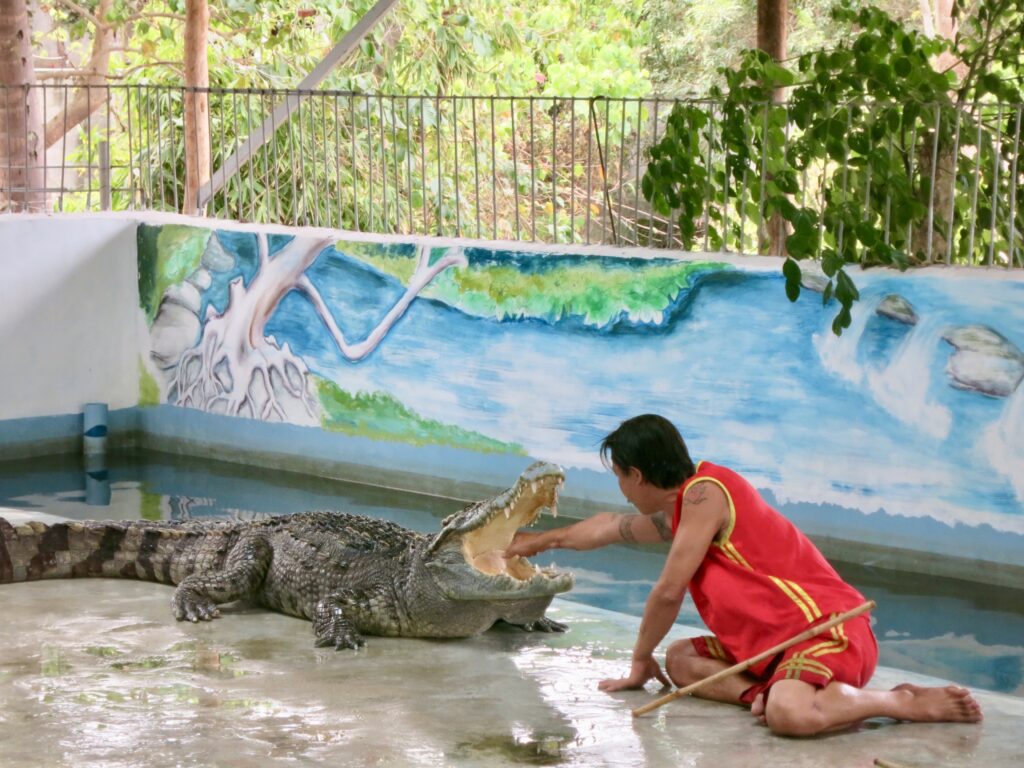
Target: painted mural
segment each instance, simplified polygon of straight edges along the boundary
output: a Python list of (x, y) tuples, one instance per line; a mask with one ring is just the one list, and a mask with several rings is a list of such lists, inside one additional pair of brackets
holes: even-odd
[(349, 242), (166, 225), (139, 228), (140, 296), (151, 334), (142, 374), (143, 403), (161, 403), (420, 445), (434, 444), (552, 459), (572, 468), (601, 470), (596, 446), (624, 418), (643, 412), (660, 412), (678, 424), (694, 454), (735, 467), (781, 504), (821, 505), (1024, 534), (1024, 281), (955, 273), (861, 273), (853, 324), (840, 338), (829, 330), (835, 306), (825, 306), (812, 278), (796, 304), (786, 300), (780, 272), (732, 263)]

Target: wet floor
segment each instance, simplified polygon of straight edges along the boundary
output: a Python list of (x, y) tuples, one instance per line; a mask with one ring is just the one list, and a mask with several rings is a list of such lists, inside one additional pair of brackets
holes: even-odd
[[(1021, 669), (1024, 607), (1014, 593), (875, 571), (867, 566), (841, 566), (847, 576), (880, 605), (875, 615), (883, 660), (872, 686), (957, 679), (973, 687), (987, 714), (981, 725), (867, 723), (854, 731), (806, 741), (775, 738), (741, 709), (689, 699), (674, 702), (638, 720), (629, 711), (657, 695), (656, 689), (608, 695), (596, 690), (599, 679), (625, 674), (643, 600), (661, 562), (658, 553), (618, 547), (595, 553), (561, 553), (558, 560), (578, 573), (578, 587), (554, 603), (550, 615), (572, 627), (564, 636), (498, 630), (460, 641), (371, 638), (359, 652), (315, 649), (309, 622), (246, 607), (229, 607), (215, 623), (194, 625), (173, 621), (166, 585), (91, 579), (0, 586), (0, 767), (45, 766), (227, 768), (272, 765), (502, 766), (506, 765), (782, 767), (825, 766), (868, 768), (878, 758), (897, 766), (1024, 766), (1024, 702)], [(459, 506), (456, 502), (261, 470), (153, 456), (143, 461), (121, 458), (92, 477), (73, 458), (0, 465), (0, 505), (74, 518), (169, 518), (248, 515), (325, 507), (378, 516), (421, 531), (436, 530), (441, 517)], [(672, 637), (698, 633), (695, 614), (687, 609)]]
[[(112, 455), (101, 471), (85, 471), (79, 457), (64, 456), (0, 463), (0, 504), (73, 518), (174, 519), (298, 512), (310, 509), (335, 509), (387, 519), (417, 531), (437, 531), (442, 517), (461, 507), (460, 502), (265, 469), (151, 453), (143, 456)], [(879, 605), (872, 615), (879, 642), (881, 664), (950, 680), (977, 688), (1024, 696), (1024, 591), (993, 588), (967, 582), (889, 571), (866, 564), (835, 563), (844, 577)], [(540, 564), (557, 564), (576, 573), (577, 585), (567, 597), (573, 601), (631, 616), (639, 616), (665, 556), (655, 548), (609, 547), (598, 553), (554, 552), (534, 558)], [(700, 627), (700, 620), (688, 599), (679, 618), (682, 624)]]
[[(903, 766), (1020, 766), (1024, 760), (1024, 699), (979, 691), (987, 719), (979, 725), (916, 724), (870, 721), (855, 731), (809, 740), (777, 739), (741, 709), (689, 699), (674, 702), (635, 720), (629, 710), (657, 696), (657, 689), (608, 695), (596, 690), (598, 680), (625, 673), (637, 619), (559, 599), (549, 614), (572, 627), (565, 635), (535, 635), (507, 629), (460, 641), (370, 638), (364, 650), (339, 652), (313, 648), (310, 623), (257, 609), (226, 610), (222, 618), (208, 624), (177, 623), (169, 616), (170, 587), (129, 581), (78, 580), (27, 583), (0, 587), (4, 618), (0, 631), (0, 761), (5, 768), (83, 766), (99, 768), (216, 766), (226, 768), (274, 765), (387, 766), (722, 766), (869, 768), (878, 757)], [(881, 668), (872, 684), (887, 687), (901, 681), (928, 682), (920, 676)]]

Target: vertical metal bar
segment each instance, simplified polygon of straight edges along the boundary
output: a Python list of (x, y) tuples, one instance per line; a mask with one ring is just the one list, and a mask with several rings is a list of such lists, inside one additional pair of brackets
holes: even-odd
[(174, 208), (175, 212), (181, 212), (178, 189), (179, 183), (179, 178), (177, 160), (175, 126), (173, 116), (174, 105), (171, 90), (168, 90), (168, 119), (170, 138), (171, 164), (172, 172), (172, 192)]
[(761, 167), (758, 212), (759, 220), (757, 230), (757, 252), (762, 253), (762, 235), (766, 232), (765, 217), (765, 208), (767, 168), (768, 138), (770, 102), (766, 102), (763, 106), (764, 110), (764, 118), (762, 126)]
[(952, 261), (953, 244), (953, 227), (955, 211), (956, 193), (957, 167), (959, 163), (959, 147), (961, 127), (961, 115), (959, 107), (955, 107), (956, 120), (952, 158), (952, 166), (950, 180), (950, 204), (946, 246), (946, 255), (945, 262), (948, 266)]
[(619, 100), (620, 116), (620, 141), (618, 155), (618, 191), (617, 214), (620, 224), (619, 232), (623, 229), (622, 223), (623, 219), (623, 202), (624, 174), (626, 162), (625, 156), (626, 106), (626, 99), (624, 98)]
[[(243, 174), (236, 164), (233, 174), (236, 180), (237, 199), (233, 217), (238, 220), (245, 220), (244, 210), (245, 187)], [(232, 125), (233, 131), (233, 143), (235, 148), (232, 153), (238, 150), (240, 143), (240, 138), (238, 118), (238, 94), (237, 89), (232, 89), (231, 94)], [(225, 151), (225, 146), (221, 146), (222, 159)], [(252, 158), (250, 157), (248, 163), (251, 167)]]
[(413, 169), (414, 157), (412, 139), (411, 120), (412, 122), (410, 98), (407, 94), (405, 98), (406, 154), (407, 186), (408, 220), (408, 230), (409, 234), (414, 233), (413, 198)]
[(558, 212), (557, 181), (557, 127), (558, 105), (557, 97), (552, 100), (551, 119), (552, 150), (551, 159), (552, 205), (552, 226), (553, 242), (558, 243), (558, 229), (557, 216)]
[[(12, 141), (12, 132), (5, 121), (6, 134), (7, 188), (6, 208), (8, 212), (14, 212), (13, 197), (13, 183), (14, 179), (13, 164)], [(12, 113), (10, 102), (10, 86), (4, 85), (0, 85), (4, 94), (4, 108), (7, 115)], [(66, 102), (66, 85), (65, 87), (65, 104)], [(66, 158), (63, 164), (66, 163)]]
[[(932, 257), (934, 214), (935, 188), (938, 172), (938, 148), (940, 141), (941, 115), (940, 106), (935, 104), (935, 115), (932, 154), (927, 222), (926, 263), (932, 264)], [(870, 174), (870, 163), (867, 168)]]
[(520, 229), (519, 202), (519, 194), (516, 139), (515, 116), (515, 107), (514, 98), (510, 97), (511, 115), (511, 129), (512, 143), (513, 165), (513, 186), (515, 210), (515, 223), (516, 241), (521, 240)]
[[(263, 135), (267, 164), (267, 174), (263, 180), (268, 193), (268, 215), (270, 212), (270, 199), (273, 198), (273, 212), (274, 220), (279, 223), (283, 221), (280, 185), (280, 161), (277, 136), (278, 127), (272, 113), (273, 107), (272, 98), (267, 91), (260, 89), (260, 112), (265, 115), (271, 109), (270, 130), (270, 137), (269, 141)], [(267, 120), (261, 126), (261, 131), (265, 132)]]
[(745, 233), (747, 190), (747, 184), (749, 168), (749, 163), (745, 159), (743, 169), (739, 201), (740, 215), (738, 253), (744, 253), (746, 248)]
[(134, 142), (132, 116), (131, 86), (125, 86), (124, 90), (125, 96), (128, 151), (128, 170), (127, 181), (128, 187), (127, 192), (129, 201), (128, 206), (129, 210), (135, 210), (135, 188), (133, 159), (134, 153)]
[(995, 242), (995, 228), (999, 205), (999, 172), (1001, 157), (1003, 105), (1001, 103), (998, 107), (996, 123), (997, 127), (997, 134), (993, 149), (993, 170), (992, 183), (993, 195), (991, 208), (990, 239), (987, 261), (987, 266), (991, 267), (993, 263)]
[[(295, 113), (292, 119), (297, 133), (297, 146), (295, 150), (298, 157), (299, 169), (298, 167), (297, 182), (301, 190), (301, 197), (302, 225), (307, 226), (312, 222), (310, 214), (307, 192), (311, 186), (315, 187), (315, 183), (307, 176), (305, 168), (306, 144), (304, 133), (303, 106), (306, 102), (301, 91), (296, 90), (297, 103)], [(297, 215), (294, 221), (298, 224)]]
[(575, 139), (576, 125), (575, 116), (576, 96), (569, 97), (570, 113), (570, 152), (569, 175), (570, 184), (569, 199), (570, 222), (569, 239), (569, 243), (575, 243), (575, 219), (576, 181), (575, 177), (576, 155), (576, 144)]
[[(867, 215), (870, 210), (871, 190), (872, 175), (873, 171), (871, 162), (866, 162), (866, 173), (864, 206), (865, 215)], [(874, 224), (874, 218), (872, 215), (870, 223)], [(874, 111), (875, 107), (870, 105), (869, 109)], [(873, 119), (868, 122), (873, 125), (874, 121)]]
[(386, 232), (388, 228), (388, 210), (387, 187), (387, 155), (385, 143), (385, 123), (383, 109), (383, 103), (384, 97), (378, 94), (376, 97), (378, 105), (378, 122), (380, 134), (380, 144), (379, 151), (381, 158), (382, 180), (381, 178), (382, 198), (382, 216), (383, 220), (382, 224), (379, 228), (379, 232)]
[[(642, 99), (637, 98), (637, 110), (635, 134), (636, 136), (636, 150), (635, 154), (636, 166), (634, 193), (634, 230), (638, 231), (641, 178), (642, 129), (642, 110), (643, 104)], [(652, 239), (653, 227), (653, 216), (648, 216), (648, 227), (647, 244), (650, 245)]]
[[(847, 202), (849, 171), (849, 147), (848, 138), (851, 127), (851, 113), (850, 106), (847, 104), (847, 124), (845, 133), (843, 139), (843, 160), (842, 185), (843, 205)], [(844, 220), (840, 219), (837, 237), (837, 251), (842, 258), (843, 249), (845, 244), (845, 233)], [(913, 138), (910, 146), (914, 145)]]
[(530, 183), (531, 242), (536, 242), (536, 151), (535, 136), (534, 113), (534, 96), (530, 95), (529, 100), (530, 138), (529, 143)]
[(401, 192), (402, 188), (401, 184), (398, 136), (397, 127), (397, 96), (391, 96), (390, 107), (392, 123), (392, 154), (394, 161), (395, 221), (392, 231), (397, 233), (401, 231)]
[[(112, 170), (109, 149), (111, 132), (111, 87), (109, 84), (105, 86), (105, 119), (106, 117), (105, 140), (107, 145), (106, 162), (105, 164), (107, 177), (106, 202), (106, 206), (103, 210), (111, 210), (112, 204), (112, 187), (111, 189), (112, 177), (111, 172)], [(45, 147), (45, 142), (41, 141), (44, 163), (46, 154)], [(46, 185), (46, 173), (44, 165), (44, 188)], [(45, 105), (45, 89), (43, 95), (43, 100)], [(43, 126), (45, 127), (46, 123), (44, 118)], [(43, 198), (45, 201), (45, 191)]]
[(713, 167), (712, 165), (713, 159), (712, 155), (714, 139), (715, 105), (709, 102), (708, 107), (709, 118), (708, 123), (708, 151), (706, 165), (707, 170), (706, 177), (703, 223), (704, 235), (704, 244), (703, 249), (706, 254), (710, 248), (710, 215)]
[[(884, 242), (888, 247), (890, 240), (891, 202), (892, 204), (891, 187), (886, 184), (885, 214), (884, 212)], [(891, 170), (894, 145), (893, 135), (890, 132), (888, 139), (888, 166)]]
[(335, 187), (337, 199), (337, 218), (335, 226), (340, 229), (343, 228), (343, 201), (341, 177), (341, 142), (340, 121), (338, 107), (339, 98), (340, 94), (336, 91), (332, 94), (333, 100), (334, 132), (335, 139), (334, 145)]
[(426, 235), (428, 231), (429, 215), (427, 201), (427, 183), (426, 179), (427, 175), (426, 154), (425, 150), (426, 144), (425, 103), (425, 99), (421, 97), (419, 101), (420, 111), (420, 137), (421, 171), (421, 203), (423, 219), (422, 233)]
[(24, 154), (23, 179), (23, 209), (32, 211), (34, 207), (35, 196), (30, 193), (30, 183), (31, 175), (29, 171), (30, 162), (29, 155), (29, 142), (28, 138), (30, 134), (28, 119), (28, 109), (31, 85), (25, 84), (23, 88), (23, 107), (21, 111), (24, 123), (24, 139), (23, 144)]
[(490, 145), (491, 155), (491, 174), (492, 180), (491, 184), (492, 202), (491, 221), (492, 219), (492, 238), (497, 240), (497, 230), (498, 214), (497, 201), (496, 154), (495, 97), (491, 96), (489, 102), (490, 125), (491, 141)]
[(458, 116), (459, 106), (458, 97), (452, 96), (452, 103), (453, 146), (454, 156), (454, 177), (455, 191), (456, 237), (461, 237), (461, 212), (460, 189), (459, 179), (460, 175), (458, 148)]
[[(219, 109), (219, 154), (222, 167), (226, 156), (225, 150), (227, 141), (226, 112), (226, 103), (227, 91), (219, 88), (216, 92), (219, 97), (218, 105)], [(222, 190), (223, 209), (221, 214), (222, 218), (234, 218), (233, 213), (229, 187), (233, 182), (237, 188), (237, 180), (234, 172), (230, 177), (226, 177)], [(212, 172), (215, 167), (212, 143), (213, 132), (212, 128), (213, 112), (212, 106), (208, 111), (211, 127), (210, 133), (211, 139), (211, 159), (210, 166), (212, 179)], [(209, 92), (209, 96), (211, 103), (215, 94), (212, 88)], [(228, 174), (228, 169), (224, 166), (224, 173)]]
[[(729, 244), (729, 198), (733, 180), (731, 175), (728, 156), (724, 149), (724, 140), (723, 142), (723, 201), (721, 210), (722, 214), (721, 249), (726, 252), (730, 251)], [(713, 116), (715, 109), (715, 102), (709, 102), (710, 108)], [(724, 107), (722, 119), (724, 123)]]
[[(258, 157), (255, 152), (248, 162), (249, 196), (250, 201), (249, 216), (249, 220), (254, 222), (258, 220), (257, 207), (257, 194), (255, 180), (255, 167), (258, 162)], [(250, 88), (246, 90), (245, 104), (246, 110), (245, 129), (246, 137), (253, 136), (253, 119), (252, 100), (253, 90)]]
[(86, 176), (87, 180), (86, 201), (86, 210), (91, 212), (92, 189), (93, 185), (92, 180), (92, 122), (91, 87), (86, 86), (86, 132), (87, 165)]
[(1015, 263), (1015, 245), (1016, 235), (1015, 218), (1016, 212), (1017, 168), (1020, 151), (1021, 125), (1021, 117), (1022, 107), (1018, 105), (1016, 109), (1014, 151), (1009, 182), (1010, 192), (1010, 198), (1008, 250), (1008, 268), (1013, 268)]
[[(320, 189), (321, 181), (317, 171), (317, 160), (319, 152), (318, 145), (319, 136), (316, 131), (317, 122), (316, 118), (317, 104), (316, 93), (309, 93), (307, 99), (309, 118), (309, 139), (308, 143), (310, 151), (311, 171), (308, 180), (313, 191), (313, 224), (317, 227), (321, 226), (320, 205)], [(327, 178), (326, 155), (326, 145), (325, 143), (323, 170), (325, 183)], [(326, 201), (327, 190), (324, 191)], [(321, 119), (323, 114), (321, 109)]]
[(972, 192), (968, 251), (967, 252), (968, 264), (973, 265), (975, 260), (974, 256), (975, 224), (977, 212), (977, 200), (980, 183), (981, 161), (982, 127), (982, 121), (979, 116), (977, 123), (977, 129), (975, 147), (976, 151), (974, 161), (975, 168), (974, 181)]
[(476, 238), (481, 239), (480, 198), (479, 175), (479, 143), (477, 117), (477, 112), (476, 108), (477, 100), (476, 96), (470, 97), (472, 126), (473, 130), (472, 137), (474, 174), (474, 182), (475, 188), (474, 193), (476, 216)]
[(595, 111), (593, 107), (593, 97), (588, 102), (587, 158), (586, 212), (585, 221), (585, 244), (590, 245), (591, 217), (592, 173), (592, 136), (595, 129)]
[(440, 237), (443, 233), (443, 186), (442, 163), (442, 143), (441, 134), (443, 123), (440, 95), (438, 93), (435, 97), (435, 116), (436, 160), (437, 175), (436, 180), (436, 199), (437, 227), (436, 234)]
[(608, 243), (607, 232), (608, 226), (605, 222), (610, 222), (613, 230), (613, 243), (618, 244), (614, 232), (614, 218), (609, 191), (608, 167), (610, 163), (610, 144), (609, 140), (610, 130), (610, 101), (604, 98), (605, 114), (603, 151), (599, 134), (598, 138), (598, 155), (601, 172), (604, 204), (606, 209), (606, 217), (602, 217), (602, 243)]
[[(42, 181), (43, 189), (40, 195), (40, 202), (42, 210), (46, 211), (49, 206), (49, 193), (48, 164), (47, 153), (44, 139), (42, 142)], [(48, 99), (47, 94), (47, 85), (43, 83), (36, 86), (41, 90), (42, 112), (42, 124), (45, 128), (48, 124), (47, 103)]]
[(155, 86), (155, 108), (157, 127), (157, 166), (159, 170), (159, 197), (160, 201), (159, 210), (165, 209), (167, 178), (167, 174), (164, 162), (164, 128), (162, 116), (162, 94), (159, 86)]
[[(911, 130), (910, 148), (908, 154), (908, 189), (914, 190), (914, 183), (913, 176), (915, 168), (917, 129), (917, 122), (916, 117)], [(914, 257), (913, 250), (913, 222), (912, 220), (907, 223), (906, 252), (908, 259)]]
[(357, 142), (356, 138), (357, 130), (357, 115), (355, 103), (355, 94), (349, 94), (349, 104), (351, 120), (351, 161), (350, 168), (352, 177), (353, 199), (354, 227), (355, 231), (361, 231), (359, 219), (359, 212), (358, 185), (357, 181), (358, 175), (357, 157), (356, 153), (357, 149)]
[[(652, 124), (651, 147), (655, 146), (658, 141), (658, 116), (660, 104), (660, 99), (653, 99), (652, 114)], [(654, 234), (656, 231), (656, 223), (655, 218), (657, 214), (652, 204), (650, 209), (651, 213), (652, 245), (654, 245)], [(664, 242), (661, 247), (666, 247), (670, 246), (670, 242)]]

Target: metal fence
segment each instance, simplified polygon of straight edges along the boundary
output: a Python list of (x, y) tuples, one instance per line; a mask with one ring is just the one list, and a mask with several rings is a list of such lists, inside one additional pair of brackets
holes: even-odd
[[(1021, 105), (994, 105), (951, 113), (921, 104), (897, 141), (862, 147), (847, 107), (845, 135), (839, 107), (833, 136), (811, 137), (787, 105), (752, 105), (739, 122), (750, 147), (739, 158), (725, 140), (738, 115), (725, 113), (721, 104), (653, 99), (372, 95), (330, 91), (205, 90), (135, 85), (88, 87), (45, 85), (0, 88), (0, 211), (199, 210), (208, 216), (241, 221), (336, 227), (357, 231), (571, 244), (639, 245), (704, 251), (779, 252), (791, 228), (771, 238), (773, 211), (766, 204), (767, 179), (777, 175), (771, 153), (796, 161), (808, 141), (838, 141), (828, 156), (802, 162), (788, 198), (817, 218), (821, 248), (842, 248), (844, 224), (831, 221), (829, 211), (861, 195), (870, 224), (886, 244), (916, 252), (916, 261), (1021, 266), (1021, 212), (1017, 209)], [(668, 123), (674, 109), (703, 114), (703, 127), (694, 132), (693, 178), (705, 188), (697, 202), (656, 212), (641, 192), (652, 148), (679, 127)], [(186, 103), (207, 128), (212, 181), (186, 199)], [(858, 124), (889, 121), (893, 105), (856, 106)], [(909, 196), (919, 204), (907, 215), (892, 206)], [(905, 170), (900, 179), (892, 173), (894, 155)], [(278, 121), (268, 117), (284, 105), (289, 113)], [(885, 166), (887, 175), (872, 178), (872, 168)]]

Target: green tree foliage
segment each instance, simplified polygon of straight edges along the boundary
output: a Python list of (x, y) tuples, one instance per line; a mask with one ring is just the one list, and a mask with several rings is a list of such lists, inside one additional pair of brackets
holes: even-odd
[[(651, 85), (639, 58), (646, 32), (640, 0), (556, 0), (545, 4), (508, 0), (497, 14), (493, 0), (403, 0), (386, 16), (356, 52), (323, 83), (324, 92), (307, 99), (287, 124), (278, 127), (264, 148), (212, 201), (216, 215), (252, 220), (327, 223), (360, 230), (468, 233), (470, 195), (477, 177), (514, 180), (496, 199), (494, 234), (506, 237), (540, 226), (545, 236), (569, 239), (570, 218), (557, 212), (573, 202), (549, 192), (554, 171), (540, 142), (568, 145), (574, 129), (581, 137), (590, 119), (600, 120), (609, 142), (634, 129), (643, 116), (614, 107), (589, 114), (585, 103), (570, 111), (555, 99), (570, 96), (643, 96)], [(110, 150), (113, 168), (114, 206), (181, 210), (183, 159), (181, 71), (184, 0), (115, 0), (114, 10), (104, 22), (116, 25), (124, 44), (112, 63), (116, 87), (106, 115), (81, 128), (81, 144), (73, 160), (93, 166), (108, 121), (115, 128)], [(304, 0), (226, 0), (212, 8), (210, 57), (212, 165), (216, 169), (241, 140), (256, 132), (277, 101), (266, 89), (293, 87), (374, 3), (370, 0), (335, 5)], [(74, 56), (83, 56), (95, 27), (96, 0), (54, 1), (52, 41), (57, 41)], [(450, 99), (461, 95), (533, 97), (519, 101)], [(95, 204), (95, 195), (66, 202), (65, 209)], [(473, 135), (473, 122), (495, 130), (493, 135)], [(400, 94), (397, 99), (368, 97), (361, 94)], [(564, 172), (556, 181), (568, 187)]]
[[(680, 230), (688, 247), (704, 236), (717, 248), (764, 252), (767, 240), (759, 224), (777, 213), (787, 222), (785, 274), (789, 298), (796, 300), (801, 288), (800, 259), (819, 259), (828, 281), (823, 300), (838, 299), (840, 308), (832, 327), (837, 334), (850, 324), (850, 308), (859, 295), (846, 266), (892, 265), (901, 268), (935, 261), (1005, 263), (1020, 258), (1012, 244), (1024, 221), (1014, 199), (1021, 110), (1002, 103), (1019, 104), (1019, 48), (1007, 51), (1006, 40), (1022, 32), (1024, 2), (986, 0), (961, 27), (952, 52), (965, 63), (966, 75), (958, 80), (954, 68), (938, 72), (931, 63), (952, 45), (904, 27), (877, 8), (856, 9), (847, 4), (833, 10), (833, 18), (855, 31), (833, 47), (800, 55), (792, 69), (775, 63), (760, 51), (747, 51), (736, 68), (723, 71), (727, 89), (711, 88), (714, 109), (694, 102), (677, 104), (668, 120), (664, 139), (653, 148), (642, 190), (655, 209), (665, 214), (678, 209)], [(782, 85), (790, 89), (788, 105), (770, 104), (771, 90)]]

